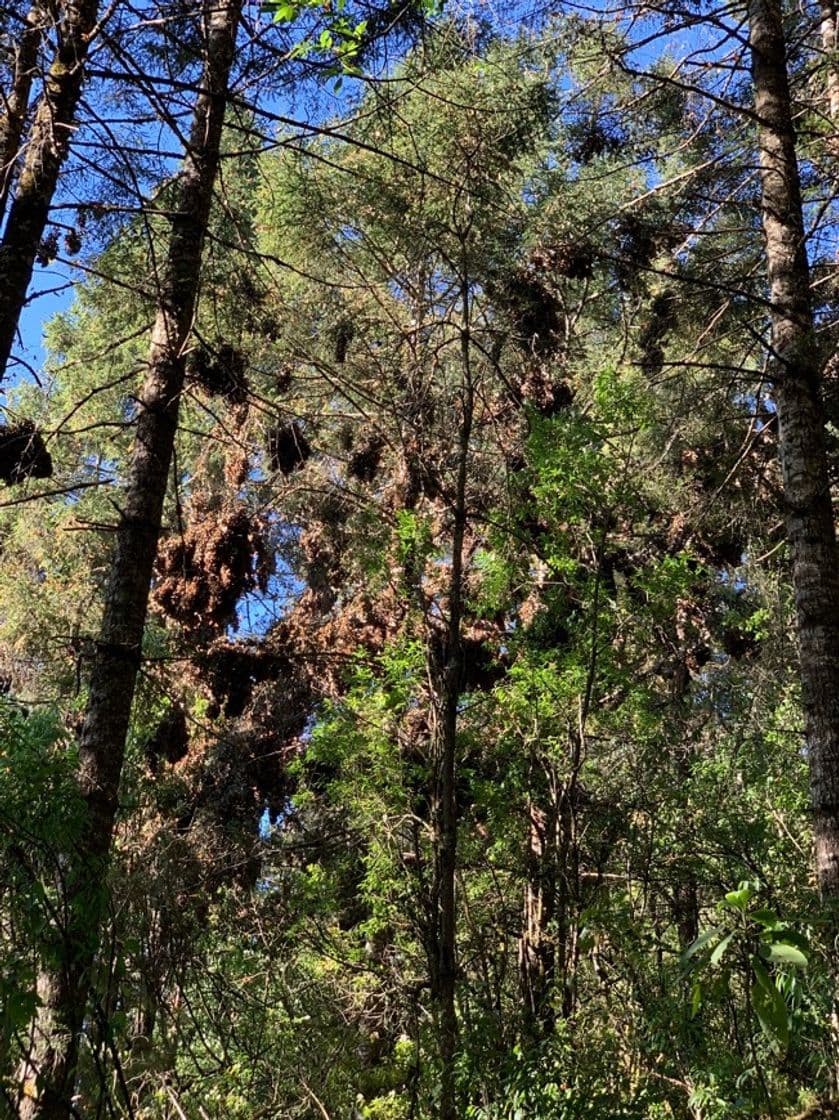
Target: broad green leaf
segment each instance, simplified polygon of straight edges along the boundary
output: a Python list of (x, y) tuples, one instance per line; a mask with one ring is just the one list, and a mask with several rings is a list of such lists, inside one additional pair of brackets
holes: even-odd
[(797, 967), (806, 968), (809, 963), (807, 956), (798, 948), (787, 943), (781, 942), (772, 942), (769, 948), (771, 960), (782, 963), (793, 965)]
[(771, 931), (768, 931), (762, 935), (764, 940), (774, 943), (782, 943), (795, 946), (803, 953), (809, 952), (810, 946), (806, 937), (794, 930), (783, 928), (776, 928)]
[(736, 890), (729, 892), (724, 896), (724, 900), (727, 905), (737, 910), (744, 911), (754, 894), (753, 890), (747, 883)]
[(711, 954), (710, 959), (710, 964), (714, 966), (718, 965), (722, 959), (734, 936), (735, 931), (732, 931), (719, 942)]
[(755, 978), (755, 982), (752, 987), (751, 998), (752, 1005), (762, 1030), (766, 1036), (783, 1050), (787, 1048), (789, 1041), (789, 1023), (786, 1003), (760, 960), (754, 957), (752, 963)]
[(766, 968), (758, 957), (752, 957), (752, 966), (756, 982), (768, 990), (774, 988), (774, 983)]
[(685, 949), (681, 955), (681, 962), (684, 966), (691, 958), (704, 949), (712, 942), (719, 938), (721, 932), (716, 928), (711, 928), (703, 933), (689, 946)]
[(779, 921), (778, 917), (773, 911), (766, 908), (754, 910), (750, 915), (751, 919), (766, 927), (771, 927), (777, 925)]

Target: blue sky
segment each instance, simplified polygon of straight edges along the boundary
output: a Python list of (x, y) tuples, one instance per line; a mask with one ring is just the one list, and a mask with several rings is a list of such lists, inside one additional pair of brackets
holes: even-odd
[[(48, 268), (37, 268), (28, 302), (21, 315), (19, 324), (20, 340), (14, 351), (15, 355), (32, 367), (40, 375), (45, 357), (43, 342), (45, 323), (57, 312), (67, 309), (72, 301), (71, 281), (60, 267), (55, 265)], [(11, 369), (9, 381), (14, 384), (29, 377), (26, 369), (18, 366)]]

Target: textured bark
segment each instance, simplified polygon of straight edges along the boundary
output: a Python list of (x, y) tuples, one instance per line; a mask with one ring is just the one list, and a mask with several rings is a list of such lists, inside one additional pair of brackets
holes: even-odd
[(803, 705), (810, 772), (816, 866), (819, 887), (825, 899), (839, 900), (839, 566), (824, 439), (824, 411), (820, 394), (820, 368), (809, 299), (809, 273), (781, 11), (776, 0), (751, 0), (749, 7), (753, 86), (759, 133), (763, 223), (772, 312), (773, 377), (779, 424), (779, 439), (788, 536), (792, 553)]
[(22, 308), (24, 304), (38, 250), (49, 216), (49, 210), (73, 130), (75, 113), (82, 90), (84, 63), (96, 24), (98, 11), (97, 0), (65, 0), (59, 7), (57, 25), (57, 47), (37, 105), (0, 249), (0, 381), (5, 376)]
[(541, 1043), (553, 1036), (558, 1018), (569, 1019), (575, 1010), (578, 951), (574, 916), (579, 910), (579, 846), (575, 806), (582, 755), (579, 737), (575, 737), (569, 749), (571, 771), (562, 782), (552, 766), (534, 761), (534, 778), (538, 768), (544, 772), (534, 784), (528, 809), (529, 828), (522, 930), (519, 941), (519, 965), (526, 1037), (536, 1043)]
[(819, 6), (820, 14), (820, 28), (821, 46), (826, 58), (825, 87), (827, 115), (833, 129), (827, 145), (832, 155), (836, 155), (839, 151), (839, 136), (836, 131), (839, 126), (839, 58), (837, 58), (837, 47), (839, 47), (839, 16), (835, 0), (820, 0)]
[(456, 792), (458, 715), (464, 668), (462, 628), (465, 536), (468, 516), (466, 492), (474, 408), (470, 350), (470, 301), (468, 285), (464, 279), (462, 297), (461, 355), (463, 379), (457, 475), (452, 512), (452, 557), (448, 593), (449, 614), (444, 656), (430, 666), (434, 689), (433, 763), (434, 769), (432, 812), (435, 848), (435, 863), (432, 887), (432, 929), (430, 961), (431, 992), (436, 1018), (441, 1066), (438, 1120), (459, 1120), (456, 1080), (456, 1064), (459, 1036), (456, 1005), (457, 967), (456, 944), (457, 918), (456, 888), (458, 816)]
[(555, 921), (557, 905), (557, 873), (560, 866), (557, 851), (558, 820), (554, 806), (548, 813), (532, 801), (529, 807), (529, 841), (526, 865), (527, 873), (524, 896), (522, 933), (519, 945), (519, 962), (523, 998), (530, 1035), (537, 1039), (549, 1037), (553, 1031), (556, 1017), (553, 1006), (553, 995), (557, 958)]
[(228, 84), (242, 0), (232, 0), (214, 8), (207, 5), (207, 34), (204, 76), (195, 109), (188, 151), (181, 170), (167, 258), (160, 284), (161, 298), (152, 334), (148, 369), (141, 398), (135, 443), (106, 597), (104, 616), (91, 677), (88, 707), (80, 744), (80, 784), (88, 811), (82, 841), (69, 860), (67, 883), (68, 920), (62, 947), (63, 968), (49, 979), (44, 991), (44, 1030), (40, 1028), (32, 1064), (37, 1075), (39, 1095), (28, 1098), (20, 1116), (40, 1120), (67, 1118), (75, 1081), (79, 1039), (97, 948), (97, 934), (106, 904), (105, 882), (129, 721), (140, 657), (150, 583), (160, 528), (184, 379), (184, 353), (196, 306), (203, 246), (215, 182)]
[(10, 88), (4, 96), (2, 110), (0, 114), (0, 224), (4, 217), (9, 194), (20, 152), (21, 141), (35, 73), (45, 16), (43, 8), (37, 3), (32, 5), (24, 20), (24, 25), (15, 47), (15, 58)]

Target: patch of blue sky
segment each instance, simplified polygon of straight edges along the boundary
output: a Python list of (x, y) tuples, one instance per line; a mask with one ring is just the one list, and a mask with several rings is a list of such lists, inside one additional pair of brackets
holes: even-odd
[(228, 637), (240, 639), (263, 637), (275, 624), (279, 622), (302, 593), (305, 587), (303, 583), (288, 566), (280, 562), (279, 570), (269, 577), (265, 591), (257, 590), (245, 594), (237, 605), (238, 624), (228, 628)]
[(36, 266), (29, 294), (19, 320), (18, 338), (1, 392), (5, 395), (7, 391), (30, 381), (40, 384), (44, 381), (44, 366), (46, 359), (45, 331), (46, 325), (53, 316), (69, 309), (73, 300), (73, 286), (77, 277), (69, 269), (62, 265), (55, 263), (48, 266)]

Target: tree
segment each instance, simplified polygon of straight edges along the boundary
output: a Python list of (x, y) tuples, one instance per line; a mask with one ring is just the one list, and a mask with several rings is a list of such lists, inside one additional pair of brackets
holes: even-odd
[(185, 348), (196, 305), (203, 247), (216, 175), (241, 6), (235, 2), (204, 10), (204, 75), (196, 102), (186, 155), (177, 183), (167, 258), (160, 281), (160, 301), (152, 333), (148, 368), (140, 401), (135, 444), (105, 600), (105, 611), (93, 667), (86, 715), (79, 746), (79, 780), (87, 815), (66, 875), (67, 922), (57, 968), (39, 982), (41, 1008), (36, 1029), (36, 1046), (28, 1061), (38, 1089), (24, 1100), (20, 1116), (46, 1118), (66, 1116), (74, 1094), (80, 1042), (103, 908), (102, 885), (111, 845), (128, 726), (140, 658), (151, 574), (157, 547), (185, 369)]
[(821, 365), (809, 297), (810, 281), (793, 120), (786, 67), (784, 34), (780, 10), (771, 4), (753, 4), (750, 8), (750, 39), (761, 168), (762, 212), (772, 312), (772, 366), (779, 421), (779, 447), (783, 472), (788, 537), (792, 554), (806, 738), (810, 764), (816, 865), (819, 887), (828, 901), (839, 893), (839, 700), (839, 611), (839, 574), (830, 483), (825, 446), (825, 414), (821, 399)]
[[(95, 35), (99, 8), (95, 0), (83, 0), (58, 5), (55, 21), (56, 47), (32, 121), (0, 247), (0, 376), (5, 376), (17, 328), (63, 163), (69, 147), (77, 107), (82, 91), (85, 61)], [(10, 96), (5, 99), (5, 112), (2, 122), (2, 214), (27, 115), (30, 88), (46, 11), (37, 5), (26, 15), (17, 51)]]
[[(699, 77), (690, 91), (668, 61), (646, 76), (628, 72), (616, 29), (569, 18), (539, 37), (443, 20), (380, 82), (354, 87), (351, 64), (338, 119), (319, 120), (305, 137), (287, 121), (264, 154), (256, 119), (232, 96), (204, 244), (200, 297), (161, 384), (179, 384), (169, 463), (137, 453), (125, 500), (119, 489), (134, 428), (161, 438), (136, 390), (181, 190), (177, 178), (116, 232), (70, 312), (53, 325), (48, 383), (9, 396), (20, 415), (38, 417), (65, 496), (26, 483), (1, 506), (0, 659), (14, 705), (56, 706), (66, 730), (53, 739), (23, 711), (8, 734), (48, 775), (32, 817), (20, 782), (0, 768), (0, 799), (31, 833), (72, 774), (79, 709), (89, 709), (81, 739), (88, 812), (75, 853), (63, 834), (58, 861), (16, 858), (14, 826), (0, 833), (1, 939), (15, 1011), (0, 1023), (9, 1061), (25, 1051), (34, 962), (54, 960), (62, 906), (72, 896), (96, 916), (75, 1106), (82, 1115), (359, 1115), (371, 1120), (467, 1115), (477, 1120), (598, 1114), (630, 1119), (798, 1115), (828, 1084), (830, 982), (816, 934), (789, 585), (783, 561), (777, 424), (759, 340), (766, 315), (754, 177), (735, 151), (748, 92), (742, 68)], [(110, 628), (128, 604), (134, 669), (92, 633), (103, 599)], [(116, 572), (143, 542), (141, 571), (107, 583), (113, 533), (123, 541)], [(108, 905), (88, 886), (109, 862)], [(334, 68), (334, 44), (320, 55), (309, 42), (309, 65)]]

